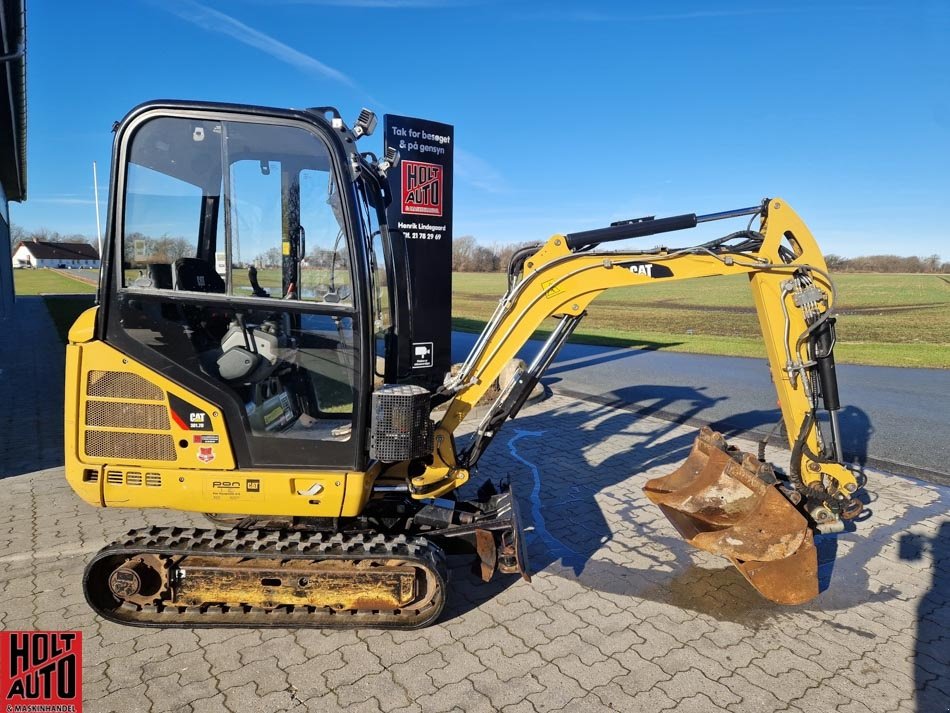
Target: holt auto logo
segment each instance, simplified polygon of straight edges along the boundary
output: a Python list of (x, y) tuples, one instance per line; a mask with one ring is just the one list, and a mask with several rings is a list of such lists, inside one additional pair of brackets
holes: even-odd
[(0, 636), (0, 713), (28, 713), (35, 711), (54, 713), (82, 713), (82, 634), (78, 631), (1, 631)]
[(407, 214), (418, 214), (439, 217), (443, 215), (443, 167), (435, 164), (408, 160), (401, 162), (402, 172), (402, 213)]

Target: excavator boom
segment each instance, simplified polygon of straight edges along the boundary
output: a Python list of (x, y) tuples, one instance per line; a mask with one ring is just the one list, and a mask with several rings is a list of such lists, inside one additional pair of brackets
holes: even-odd
[[(471, 447), (452, 462), (438, 462), (443, 451), (437, 448), (434, 466), (413, 480), (414, 490), (426, 497), (463, 479), (506, 419), (515, 417), (525, 398), (598, 295), (610, 289), (716, 276), (747, 274), (791, 451), (791, 462), (786, 479), (779, 481), (769, 466), (728, 446), (719, 434), (703, 431), (684, 466), (668, 476), (650, 481), (643, 489), (692, 545), (729, 558), (764, 596), (780, 603), (799, 603), (818, 595), (817, 563), (811, 528), (828, 533), (843, 530), (843, 519), (852, 518), (861, 510), (855, 476), (841, 462), (836, 412), (839, 407), (833, 357), (834, 289), (823, 258), (808, 228), (782, 199), (771, 199), (756, 207), (702, 216), (692, 215), (634, 221), (583, 233), (553, 236), (541, 249), (524, 257), (520, 275), (508, 290), (465, 363), (445, 390), (453, 397), (435, 432), (436, 441), (445, 443), (508, 363), (547, 317), (561, 320), (529, 369), (513, 378), (482, 420)], [(691, 228), (697, 223), (749, 215), (760, 218), (759, 230), (743, 230), (701, 245), (640, 251), (590, 252), (591, 247), (603, 242)], [(829, 414), (827, 432), (821, 432), (819, 408)]]

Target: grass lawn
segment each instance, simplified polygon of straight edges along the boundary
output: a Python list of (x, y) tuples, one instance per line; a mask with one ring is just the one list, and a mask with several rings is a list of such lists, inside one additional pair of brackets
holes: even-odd
[[(746, 276), (733, 276), (608, 291), (593, 303), (586, 318), (573, 337), (574, 342), (723, 355), (765, 357)], [(839, 292), (837, 357), (839, 362), (894, 366), (950, 368), (950, 277), (944, 275), (843, 273), (834, 275)], [(498, 273), (454, 273), (453, 278), (453, 325), (458, 330), (480, 332), (505, 288), (505, 275)], [(94, 293), (95, 286), (49, 270), (14, 270), (17, 294), (63, 293)], [(260, 283), (274, 294), (280, 292), (279, 270), (259, 270)], [(235, 274), (235, 285), (243, 285), (247, 273)], [(538, 333), (541, 337), (554, 325), (551, 319)]]
[(15, 269), (14, 274), (14, 283), (16, 295), (65, 294), (95, 294), (96, 286), (87, 282), (69, 277), (62, 273), (46, 269)]
[[(590, 306), (589, 314), (572, 339), (577, 342), (738, 356), (765, 356), (746, 276), (734, 276), (607, 291)], [(904, 274), (841, 274), (834, 275), (839, 292), (837, 357), (840, 362), (896, 366), (950, 368), (950, 278), (940, 275)], [(453, 280), (453, 322), (456, 330), (479, 331), (491, 314), (505, 287), (505, 275), (490, 273), (455, 273)]]

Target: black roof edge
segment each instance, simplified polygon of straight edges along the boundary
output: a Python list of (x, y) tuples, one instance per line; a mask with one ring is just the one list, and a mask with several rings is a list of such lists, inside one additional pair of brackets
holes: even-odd
[(0, 83), (7, 85), (7, 97), (0, 97), (0, 101), (6, 100), (11, 115), (12, 127), (12, 149), (11, 153), (14, 165), (1, 172), (5, 175), (4, 187), (7, 198), (12, 201), (22, 201), (26, 199), (27, 191), (27, 99), (26, 74), (26, 0), (0, 0), (0, 21), (3, 25), (0, 70), (6, 75)]
[[(214, 110), (255, 115), (302, 119), (322, 123), (327, 126), (331, 125), (322, 111), (325, 107), (315, 108), (293, 108), (198, 100), (168, 99), (155, 99), (142, 102), (130, 109), (122, 119), (117, 123), (120, 127), (128, 123), (137, 116), (143, 113), (158, 109), (197, 110)], [(338, 114), (334, 108), (326, 106), (326, 110), (332, 110)]]

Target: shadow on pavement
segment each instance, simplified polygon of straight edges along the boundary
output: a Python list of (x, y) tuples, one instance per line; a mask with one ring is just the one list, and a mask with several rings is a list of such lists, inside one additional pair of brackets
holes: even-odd
[(842, 435), (842, 448), (845, 460), (857, 470), (863, 473), (868, 460), (868, 446), (874, 429), (870, 419), (866, 412), (859, 408), (850, 405), (842, 408), (839, 414), (839, 422)]
[[(633, 413), (638, 417), (651, 416), (665, 420), (678, 425), (700, 425), (708, 423), (708, 419), (702, 418), (702, 413), (717, 403), (727, 400), (727, 397), (711, 397), (704, 394), (705, 387), (694, 388), (663, 385), (635, 385), (597, 395), (580, 392), (557, 386), (557, 393), (579, 400)], [(542, 382), (546, 388), (550, 389), (560, 383), (562, 379), (545, 377)], [(761, 423), (758, 419), (753, 419), (755, 424)], [(754, 424), (743, 428), (755, 428)]]
[(4, 326), (6, 337), (0, 340), (0, 479), (63, 465), (63, 421), (65, 353), (64, 342), (68, 327), (79, 313), (93, 304), (93, 295), (82, 296), (18, 297), (11, 318)]
[[(651, 422), (646, 428), (637, 426), (641, 416), (628, 410), (586, 406), (582, 408), (563, 407), (519, 418), (502, 432), (483, 460), (473, 484), (483, 483), (484, 477), (509, 478), (521, 504), (524, 525), (534, 527), (528, 538), (532, 570), (547, 569), (595, 590), (666, 603), (728, 621), (755, 626), (780, 617), (788, 609), (761, 598), (727, 561), (698, 551), (673, 534), (664, 517), (639, 491), (647, 476), (628, 486), (629, 477), (658, 467), (651, 477), (668, 473), (688, 456), (695, 434), (679, 432), (678, 424)], [(822, 594), (817, 599), (792, 609), (796, 611), (831, 611), (895, 599), (899, 591), (870, 580), (865, 566), (902, 532), (908, 522), (933, 515), (934, 506), (909, 507), (903, 518), (867, 530), (859, 523), (856, 531), (817, 537)], [(627, 402), (656, 410), (673, 407), (690, 419), (714, 402), (699, 389), (640, 385), (614, 393)], [(475, 590), (481, 602), (512, 583), (514, 579), (485, 586), (473, 581), (459, 588)], [(742, 422), (771, 427), (774, 412), (762, 410), (740, 415)], [(860, 453), (860, 430), (852, 427), (864, 415), (856, 413), (849, 417), (851, 448)], [(837, 556), (839, 537), (849, 541), (842, 556)], [(833, 621), (828, 624), (861, 635), (867, 634)], [(725, 429), (727, 437), (745, 429)]]
[[(914, 655), (914, 668), (918, 713), (947, 710), (950, 706), (950, 645), (945, 637), (950, 621), (950, 518), (942, 522), (933, 537), (907, 533), (901, 535), (899, 543), (899, 555), (902, 560), (915, 562), (925, 560), (928, 553), (932, 564), (932, 579), (930, 588), (920, 601), (917, 611), (916, 645)], [(942, 513), (947, 513), (948, 499), (945, 495), (939, 501), (942, 506)]]

